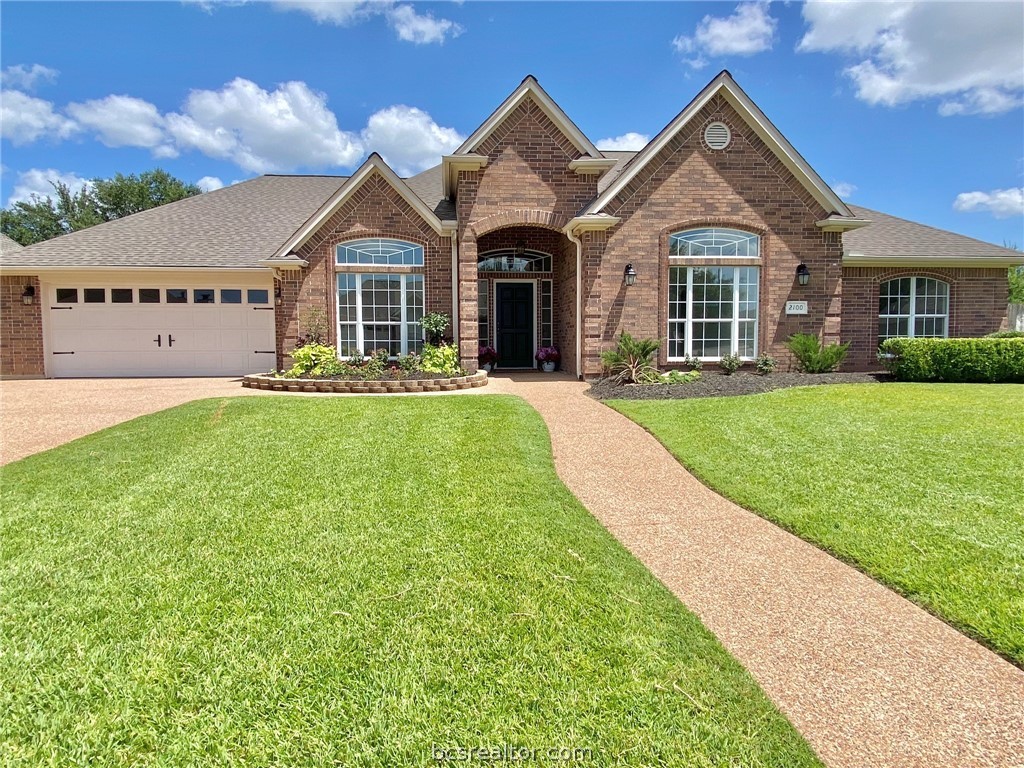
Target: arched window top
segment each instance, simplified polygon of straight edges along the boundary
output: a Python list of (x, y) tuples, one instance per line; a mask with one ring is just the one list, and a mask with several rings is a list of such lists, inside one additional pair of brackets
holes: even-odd
[(513, 249), (503, 249), (485, 252), (478, 257), (478, 272), (550, 272), (552, 268), (552, 259), (550, 255), (539, 251), (525, 250), (518, 253)]
[(669, 235), (669, 256), (674, 257), (706, 257), (711, 258), (732, 257), (755, 258), (760, 256), (759, 246), (760, 238), (757, 234), (735, 229), (713, 227), (687, 230)]
[(424, 266), (424, 251), (422, 246), (416, 244), (395, 239), (372, 238), (345, 242), (338, 245), (336, 251), (336, 264), (405, 266)]

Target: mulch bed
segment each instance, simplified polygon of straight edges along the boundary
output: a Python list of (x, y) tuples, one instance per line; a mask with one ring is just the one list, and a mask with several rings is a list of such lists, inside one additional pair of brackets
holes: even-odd
[(882, 383), (894, 380), (889, 373), (850, 373), (808, 374), (792, 372), (779, 372), (763, 376), (751, 373), (739, 372), (729, 376), (713, 370), (702, 372), (701, 379), (691, 383), (671, 385), (619, 385), (608, 379), (601, 379), (593, 382), (587, 394), (599, 400), (612, 399), (676, 399), (731, 396), (762, 393), (790, 387), (850, 383)]

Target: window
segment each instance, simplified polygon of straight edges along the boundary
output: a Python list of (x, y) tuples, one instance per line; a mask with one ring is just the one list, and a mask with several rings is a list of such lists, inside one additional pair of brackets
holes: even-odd
[(87, 288), (83, 290), (85, 303), (105, 303), (106, 299), (106, 290), (102, 288)]
[(187, 303), (187, 289), (166, 289), (166, 303)]
[(669, 239), (669, 257), (691, 257), (721, 258), (725, 257), (754, 258), (759, 257), (759, 237), (755, 234), (739, 230), (716, 228), (701, 228), (673, 234)]
[(241, 289), (220, 289), (220, 300), (222, 304), (241, 304)]
[(489, 281), (485, 280), (478, 280), (478, 329), (479, 345), (486, 346), (490, 345), (490, 328), (488, 286)]
[(948, 334), (949, 285), (943, 281), (924, 277), (905, 277), (882, 282), (879, 292), (879, 344), (888, 338), (897, 337), (934, 337), (945, 338)]
[(715, 359), (730, 354), (738, 354), (741, 358), (753, 359), (756, 355), (759, 267), (691, 266), (669, 266), (668, 321), (668, 359), (680, 360), (688, 356)]
[(78, 303), (78, 289), (72, 288), (56, 288), (56, 301), (59, 303)]
[(111, 303), (133, 303), (133, 289), (127, 288), (111, 288)]
[(213, 289), (193, 289), (193, 304), (213, 304), (215, 301), (215, 293)]
[(553, 345), (552, 322), (552, 280), (540, 280), (541, 290), (541, 346), (548, 347)]
[(139, 303), (160, 303), (160, 290), (153, 288), (139, 288)]
[(247, 302), (250, 304), (265, 304), (269, 303), (269, 292), (265, 289), (247, 289)]
[(487, 252), (478, 256), (478, 272), (552, 272), (552, 259), (550, 255), (538, 251), (526, 250), (517, 256), (513, 248)]
[(422, 246), (398, 240), (374, 238), (343, 243), (337, 246), (336, 255), (336, 263), (342, 265), (348, 264), (357, 265), (424, 266), (424, 252)]
[(341, 273), (337, 275), (338, 285), (338, 350), (341, 355), (370, 354), (373, 350), (384, 348), (394, 357), (420, 351), (422, 347), (422, 331), (420, 322), (424, 312), (424, 279), (422, 274), (367, 274)]

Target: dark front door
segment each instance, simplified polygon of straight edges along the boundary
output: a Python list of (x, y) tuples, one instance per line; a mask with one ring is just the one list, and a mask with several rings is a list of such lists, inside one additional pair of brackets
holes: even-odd
[(499, 365), (503, 367), (520, 368), (533, 367), (534, 318), (533, 283), (504, 283), (500, 282), (495, 285), (496, 295), (496, 337)]

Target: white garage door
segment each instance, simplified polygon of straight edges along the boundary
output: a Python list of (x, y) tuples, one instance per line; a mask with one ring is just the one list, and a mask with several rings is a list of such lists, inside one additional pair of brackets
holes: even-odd
[(63, 377), (234, 375), (271, 370), (275, 364), (275, 338), (273, 298), (269, 288), (233, 287), (187, 288), (167, 287), (88, 287), (59, 284), (47, 287), (49, 376)]

